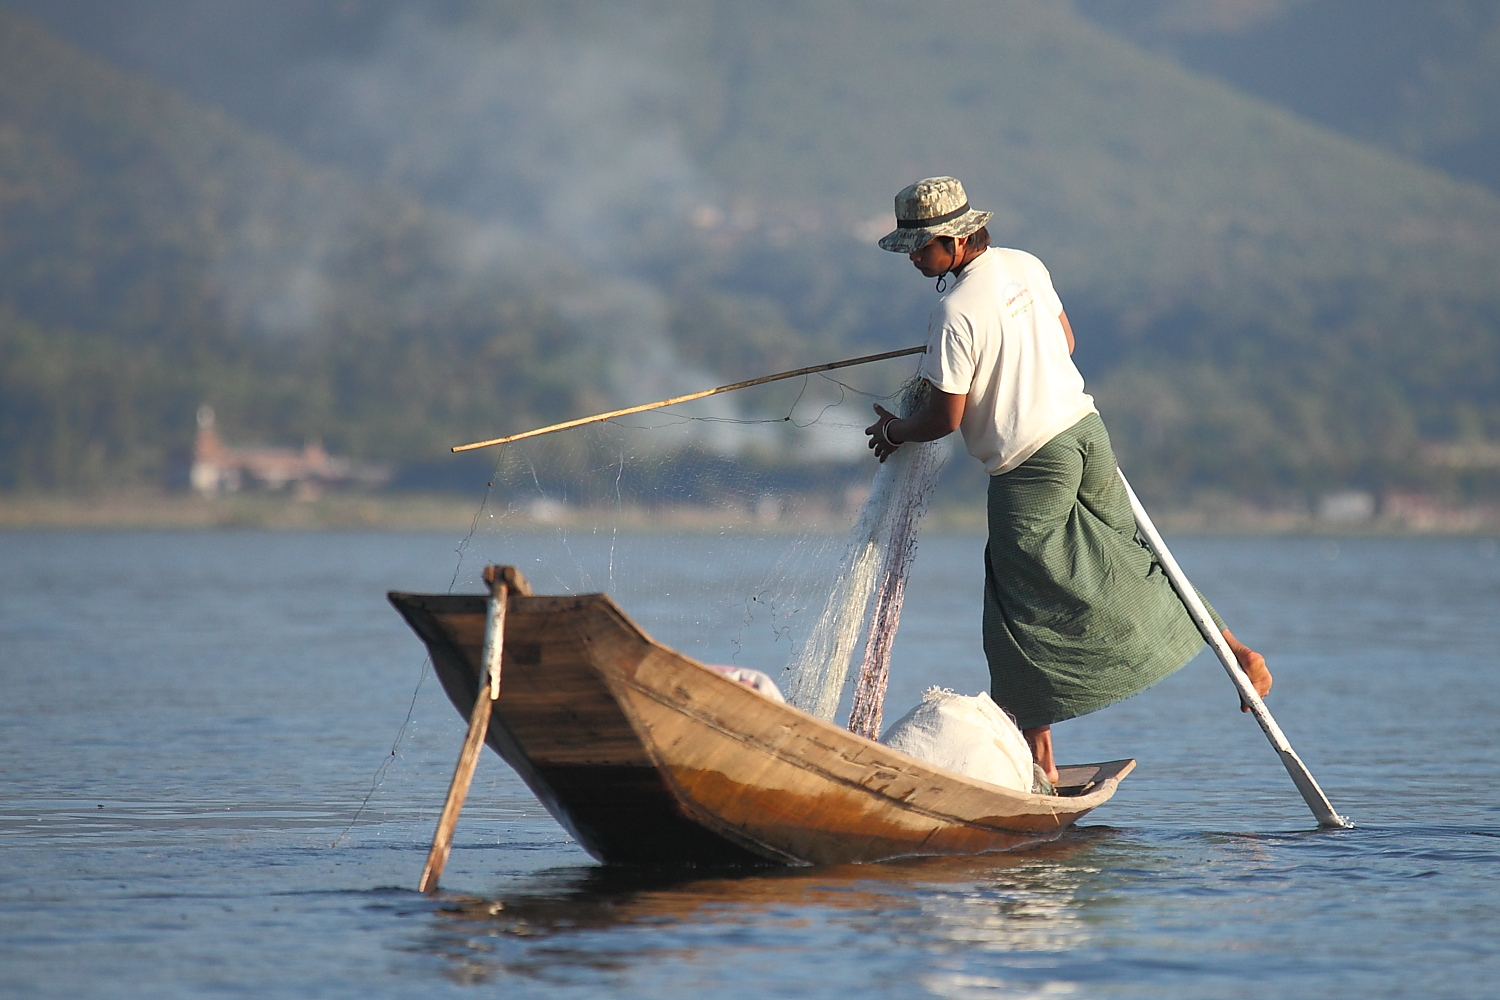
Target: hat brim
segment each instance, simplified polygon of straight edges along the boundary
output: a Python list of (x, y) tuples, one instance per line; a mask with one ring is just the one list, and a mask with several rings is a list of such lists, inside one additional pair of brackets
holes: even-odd
[(896, 253), (909, 254), (920, 249), (937, 237), (944, 236), (959, 238), (969, 236), (985, 225), (992, 217), (994, 213), (971, 210), (963, 216), (934, 227), (915, 229), (898, 228), (880, 239), (878, 243), (881, 249)]

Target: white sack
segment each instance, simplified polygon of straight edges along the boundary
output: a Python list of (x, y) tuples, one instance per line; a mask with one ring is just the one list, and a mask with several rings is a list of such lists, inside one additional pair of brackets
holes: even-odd
[(711, 664), (704, 664), (710, 669), (729, 679), (737, 682), (776, 702), (785, 703), (786, 700), (770, 676), (760, 671), (748, 668)]
[(1031, 792), (1033, 785), (1033, 762), (1031, 752), (1015, 722), (985, 693), (966, 697), (951, 690), (934, 687), (925, 692), (921, 704), (889, 727), (879, 742), (928, 763), (1013, 790)]

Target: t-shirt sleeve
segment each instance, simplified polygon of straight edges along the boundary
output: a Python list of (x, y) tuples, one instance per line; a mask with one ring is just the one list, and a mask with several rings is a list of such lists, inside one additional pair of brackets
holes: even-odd
[(976, 367), (976, 359), (972, 331), (962, 319), (939, 312), (933, 316), (926, 352), (918, 373), (930, 382), (940, 391), (957, 395), (966, 395), (971, 391)]

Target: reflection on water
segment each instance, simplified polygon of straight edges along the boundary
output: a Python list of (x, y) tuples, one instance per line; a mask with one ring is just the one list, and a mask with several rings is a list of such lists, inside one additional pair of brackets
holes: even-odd
[[(974, 857), (911, 859), (880, 864), (702, 874), (593, 867), (538, 872), (496, 897), (448, 895), (432, 908), (433, 924), (411, 948), (442, 958), (453, 981), (475, 984), (504, 974), (557, 982), (622, 972), (642, 963), (667, 959), (688, 963), (705, 961), (704, 949), (722, 949), (724, 930), (738, 931), (763, 947), (781, 937), (852, 935), (891, 943), (895, 948), (938, 955), (957, 950), (997, 953), (1064, 953), (1084, 947), (1090, 937), (1086, 910), (1111, 905), (1107, 893), (1080, 890), (1099, 870), (1078, 862), (1096, 843), (1116, 835), (1105, 827), (1074, 831), (1058, 841), (1022, 852)], [(964, 983), (939, 976), (929, 984), (937, 996)]]

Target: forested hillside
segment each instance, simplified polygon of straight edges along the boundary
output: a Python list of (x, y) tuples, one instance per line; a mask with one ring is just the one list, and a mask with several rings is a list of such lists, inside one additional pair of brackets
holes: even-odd
[(1367, 141), (1500, 192), (1500, 8), (1491, 0), (1241, 0), (1227, 3), (1198, 0), (1075, 0), (1077, 9), (1121, 35), (1341, 133)]
[[(832, 202), (848, 213), (878, 200), (893, 178), (947, 171), (964, 176), (976, 203), (996, 207), (999, 239), (1036, 250), (1049, 264), (1083, 342), (1079, 355), (1130, 458), (1165, 481), (1216, 481), (1243, 492), (1281, 483), (1326, 488), (1344, 482), (1380, 486), (1416, 471), (1420, 439), (1496, 433), (1500, 387), (1500, 200), (1324, 131), (1124, 46), (1047, 4), (1009, 4), (1002, 18), (985, 5), (953, 5), (944, 16), (907, 25), (895, 8), (861, 16), (855, 5), (826, 4), (796, 20), (744, 17), (725, 34), (722, 63), (738, 66), (737, 108), (705, 147), (723, 174), (771, 204), (773, 186), (792, 186), (805, 213)], [(787, 116), (764, 109), (807, 108)]]
[[(1119, 39), (1059, 4), (949, 0), (915, 20), (904, 5), (835, 0), (791, 7), (770, 4), (439, 1), (342, 5), (339, 15), (273, 0), (248, 13), (139, 1), (108, 6), (151, 27), (151, 47), (73, 25), (75, 37), (276, 137), (256, 137), (220, 114), (70, 50), (26, 21), (0, 16), (0, 249), (6, 334), (5, 399), (33, 398), (80, 448), (139, 476), (165, 467), (166, 408), (187, 415), (202, 394), (266, 438), (313, 434), (360, 455), (416, 462), (447, 443), (550, 415), (916, 339), (933, 293), (904, 260), (874, 249), (896, 188), (929, 173), (963, 176), (975, 205), (995, 210), (996, 241), (1033, 250), (1048, 263), (1080, 337), (1079, 360), (1137, 477), (1159, 496), (1213, 486), (1252, 496), (1400, 485), (1481, 493), (1495, 486), (1484, 469), (1429, 465), (1424, 445), (1500, 439), (1500, 198), (1333, 133)], [(92, 370), (84, 344), (108, 344), (146, 390), (108, 394), (118, 418), (61, 417)], [(63, 472), (4, 456), (6, 483), (62, 481)], [(95, 5), (70, 1), (49, 5), (58, 26)]]
[(608, 346), (580, 336), (481, 246), (473, 227), (398, 192), (308, 164), (286, 149), (152, 84), (133, 79), (68, 48), (30, 22), (0, 14), (0, 488), (99, 486), (118, 481), (159, 481), (183, 462), (199, 403), (210, 402), (241, 441), (320, 438), (334, 450), (407, 462), (435, 460), (460, 426), (492, 426), (501, 395), (508, 415), (521, 424), (576, 411), (604, 398), (581, 372), (598, 371)]

